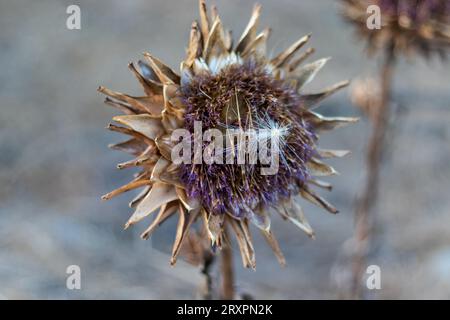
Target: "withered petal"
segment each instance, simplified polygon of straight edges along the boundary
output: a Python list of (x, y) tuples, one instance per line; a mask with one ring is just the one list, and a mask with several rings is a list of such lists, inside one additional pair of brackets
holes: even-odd
[(148, 95), (146, 96), (160, 95), (161, 93), (161, 85), (158, 84), (144, 77), (136, 68), (132, 62), (130, 62), (128, 66), (129, 68), (133, 73), (143, 88), (145, 93)]
[(117, 116), (113, 117), (113, 120), (129, 127), (133, 130), (142, 134), (152, 140), (155, 140), (158, 136), (164, 132), (164, 128), (162, 127), (161, 120), (150, 115), (146, 114), (141, 114), (139, 115), (127, 115)]
[(140, 140), (141, 140), (148, 144), (146, 145), (150, 145), (154, 144), (153, 140), (150, 139), (144, 135), (140, 133), (129, 128), (118, 126), (117, 126), (113, 124), (109, 124), (106, 128), (109, 130), (120, 133), (128, 135)]
[[(126, 103), (133, 107), (133, 111), (137, 111), (134, 113), (148, 113), (156, 116), (160, 115), (163, 109), (163, 102), (161, 96), (152, 96), (136, 97), (121, 93), (110, 90), (102, 86), (101, 85), (98, 89), (99, 93), (100, 92), (115, 99)], [(108, 103), (112, 105), (114, 104)]]
[(344, 127), (350, 124), (358, 122), (360, 118), (352, 117), (326, 117), (314, 112), (310, 111), (311, 112), (305, 113), (305, 118), (307, 118), (310, 123), (312, 123), (317, 132), (333, 130), (339, 128)]
[(151, 185), (151, 181), (149, 180), (135, 180), (137, 181), (132, 181), (125, 185), (106, 194), (101, 197), (102, 200), (108, 200), (118, 195), (131, 190), (145, 186), (150, 185)]
[(147, 195), (151, 188), (150, 184), (149, 186), (144, 187), (142, 191), (134, 198), (128, 204), (130, 208), (135, 208), (146, 195)]
[(312, 176), (328, 176), (337, 175), (338, 173), (332, 166), (328, 165), (321, 161), (313, 157), (308, 161), (306, 165), (309, 171)]
[(165, 134), (158, 136), (155, 140), (155, 142), (162, 156), (166, 158), (167, 160), (171, 161), (172, 159), (171, 153), (173, 148), (176, 143), (177, 142), (172, 141), (171, 136), (170, 134)]
[(131, 138), (123, 142), (108, 145), (108, 147), (114, 150), (118, 150), (121, 151), (137, 156), (142, 153), (146, 150), (147, 146), (143, 141), (135, 138)]
[(215, 54), (218, 55), (227, 52), (223, 39), (223, 30), (221, 22), (219, 17), (217, 17), (212, 26), (209, 34), (203, 49), (203, 56), (204, 60), (208, 62), (214, 50), (216, 50)]
[(301, 38), (294, 43), (288, 48), (282, 52), (277, 56), (273, 59), (272, 58), (271, 62), (274, 66), (278, 68), (282, 68), (288, 63), (295, 53), (307, 43), (311, 37), (311, 35), (306, 35)]
[(338, 210), (331, 204), (326, 200), (318, 195), (316, 193), (305, 186), (300, 190), (300, 195), (305, 199), (316, 205), (325, 209), (331, 213), (336, 214), (338, 213)]
[(302, 208), (294, 198), (291, 201), (283, 206), (284, 211), (279, 210), (280, 214), (284, 215), (286, 219), (287, 219), (296, 226), (307, 234), (309, 237), (314, 238), (315, 234), (314, 231), (307, 220)]
[(202, 50), (202, 37), (200, 29), (199, 31), (199, 26), (197, 20), (192, 23), (188, 48), (187, 51), (187, 56), (184, 62), (189, 68), (192, 67), (194, 60), (201, 56)]
[(249, 210), (248, 214), (248, 218), (255, 226), (264, 231), (269, 231), (271, 226), (271, 220), (268, 214), (265, 210), (251, 210), (247, 209)]
[(308, 49), (293, 61), (289, 64), (288, 71), (291, 72), (295, 70), (299, 66), (310, 56), (315, 52), (315, 49), (313, 48), (308, 48)]
[(350, 82), (348, 81), (342, 81), (328, 88), (327, 88), (320, 92), (311, 94), (304, 94), (301, 96), (302, 100), (302, 106), (308, 109), (313, 109), (318, 106), (319, 103), (331, 95), (343, 88), (348, 86)]
[(181, 202), (188, 212), (201, 209), (200, 208), (200, 202), (195, 198), (188, 197), (186, 193), (185, 189), (177, 186), (175, 186), (176, 192), (178, 196), (179, 201)]
[(142, 200), (137, 207), (135, 211), (125, 225), (125, 229), (141, 220), (150, 214), (155, 210), (164, 204), (174, 200), (178, 199), (176, 192), (174, 187), (163, 183), (157, 182), (153, 184), (153, 185), (150, 191)]
[(160, 157), (153, 168), (151, 175), (151, 180), (157, 182), (162, 182), (160, 177), (163, 172), (165, 171), (170, 164), (170, 162), (166, 159), (162, 157)]
[(255, 39), (260, 15), (261, 11), (261, 5), (257, 4), (255, 4), (250, 20), (239, 40), (236, 46), (235, 51), (237, 53), (239, 53), (244, 52), (248, 45), (252, 43)]
[(206, 213), (206, 211), (204, 211), (205, 226), (209, 237), (211, 241), (211, 245), (214, 247), (216, 246), (220, 247), (221, 245), (221, 240), (223, 229), (225, 216), (222, 214), (209, 214), (209, 217)]
[(250, 238), (249, 237), (249, 231), (247, 227), (245, 227), (245, 222), (236, 220), (233, 218), (227, 216), (227, 221), (229, 221), (236, 237), (241, 254), (243, 264), (245, 268), (251, 268), (255, 269), (256, 264), (255, 259), (253, 246)]
[(326, 149), (322, 149), (318, 148), (317, 151), (320, 157), (325, 159), (330, 158), (340, 158), (345, 156), (351, 153), (349, 150), (338, 150)]
[(209, 20), (207, 11), (207, 7), (205, 1), (206, 0), (199, 0), (199, 5), (200, 21), (200, 25), (203, 38), (203, 41), (206, 42), (207, 37), (208, 39), (209, 31)]
[(288, 78), (292, 78), (296, 80), (297, 80), (298, 88), (301, 88), (307, 84), (312, 81), (317, 74), (322, 68), (330, 58), (325, 58), (318, 60), (309, 64), (307, 64), (299, 68), (298, 68), (291, 72)]
[(175, 265), (182, 243), (189, 231), (190, 226), (197, 217), (199, 213), (199, 210), (195, 210), (193, 211), (187, 212), (181, 203), (179, 205), (179, 218), (177, 228), (176, 235), (172, 250), (172, 256), (170, 262), (171, 265)]
[(144, 54), (145, 58), (149, 61), (150, 65), (156, 74), (161, 83), (166, 84), (179, 84), (180, 82), (180, 76), (176, 74), (173, 70), (158, 59), (153, 56), (150, 53), (146, 52)]
[(159, 211), (157, 215), (153, 221), (147, 229), (141, 234), (141, 238), (144, 239), (148, 239), (154, 230), (159, 226), (168, 218), (175, 213), (178, 208), (179, 205), (177, 201), (172, 201), (161, 206)]
[(272, 250), (277, 258), (278, 261), (281, 266), (285, 266), (286, 265), (286, 261), (284, 256), (280, 248), (277, 240), (274, 235), (272, 231), (268, 230), (261, 230), (262, 233)]
[(240, 56), (244, 57), (251, 56), (249, 55), (254, 55), (258, 57), (263, 57), (266, 55), (267, 49), (267, 42), (271, 32), (271, 28), (267, 28), (257, 36), (256, 37), (251, 43), (247, 45), (245, 49)]
[(104, 103), (113, 107), (121, 111), (125, 114), (130, 114), (128, 115), (141, 113), (141, 111), (128, 104), (122, 103), (124, 102), (119, 102), (106, 97), (104, 101)]
[(325, 189), (329, 191), (331, 191), (333, 187), (332, 188), (332, 184), (329, 183), (321, 180), (315, 179), (310, 179), (309, 178), (308, 183), (310, 183), (321, 188)]

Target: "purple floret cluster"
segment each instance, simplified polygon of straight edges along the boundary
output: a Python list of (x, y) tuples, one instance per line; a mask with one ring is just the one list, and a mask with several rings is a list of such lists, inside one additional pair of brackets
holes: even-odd
[[(316, 156), (315, 145), (317, 138), (312, 127), (302, 116), (303, 111), (301, 98), (295, 89), (280, 80), (276, 80), (272, 74), (255, 61), (248, 61), (241, 65), (230, 66), (216, 75), (206, 74), (196, 76), (187, 84), (181, 87), (181, 98), (186, 106), (185, 127), (193, 134), (194, 121), (202, 121), (203, 131), (211, 128), (224, 129), (228, 127), (242, 127), (246, 129), (258, 129), (253, 121), (247, 119), (264, 119), (289, 128), (289, 132), (280, 145), (280, 160), (277, 175), (260, 175), (261, 163), (251, 164), (185, 164), (181, 165), (182, 179), (189, 196), (199, 199), (206, 210), (214, 214), (228, 213), (239, 218), (244, 217), (251, 210), (272, 205), (296, 192), (308, 180), (309, 176), (306, 164), (312, 156)], [(236, 107), (232, 102), (236, 97), (240, 102), (242, 116), (239, 120), (226, 118), (224, 114), (225, 108)], [(210, 143), (203, 145), (204, 149)]]

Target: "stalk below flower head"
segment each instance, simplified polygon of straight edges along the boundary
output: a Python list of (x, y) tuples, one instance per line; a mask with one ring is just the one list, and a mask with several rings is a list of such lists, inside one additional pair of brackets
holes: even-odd
[[(405, 54), (418, 53), (428, 56), (433, 53), (436, 53), (443, 57), (450, 46), (450, 0), (342, 0), (343, 4), (343, 14), (357, 29), (357, 33), (363, 38), (367, 39), (369, 51), (373, 52), (386, 48), (392, 47), (397, 54)], [(367, 20), (370, 14), (367, 12), (367, 8), (372, 5), (377, 5), (381, 11), (381, 29), (374, 29), (372, 30), (367, 27)]]
[[(140, 71), (132, 62), (129, 67), (143, 88), (145, 96), (135, 97), (100, 87), (99, 91), (107, 95), (106, 103), (126, 113), (112, 119), (120, 125), (110, 124), (109, 129), (126, 134), (129, 140), (110, 146), (134, 155), (134, 159), (118, 165), (119, 168), (139, 167), (141, 171), (131, 182), (102, 197), (107, 199), (130, 190), (142, 188), (141, 192), (129, 205), (136, 209), (126, 224), (126, 228), (149, 216), (153, 216), (152, 224), (142, 233), (142, 238), (148, 238), (154, 230), (168, 218), (178, 216), (178, 225), (172, 252), (171, 264), (175, 264), (182, 245), (188, 245), (189, 232), (198, 227), (203, 238), (209, 242), (213, 250), (220, 249), (231, 230), (237, 241), (245, 267), (255, 267), (255, 256), (250, 227), (252, 223), (265, 237), (281, 264), (286, 263), (271, 228), (271, 215), (278, 214), (313, 237), (314, 233), (299, 204), (299, 198), (303, 198), (335, 214), (338, 210), (315, 191), (314, 187), (330, 190), (332, 186), (316, 177), (335, 175), (337, 171), (323, 161), (327, 158), (345, 156), (349, 151), (319, 149), (317, 145), (319, 134), (355, 122), (355, 118), (322, 116), (314, 110), (322, 100), (349, 84), (346, 80), (319, 92), (305, 93), (303, 87), (312, 80), (329, 59), (322, 59), (304, 65), (304, 61), (315, 51), (311, 48), (300, 54), (300, 50), (311, 36), (304, 36), (273, 58), (266, 56), (266, 45), (271, 29), (257, 33), (261, 7), (255, 4), (250, 21), (237, 43), (233, 44), (231, 32), (225, 29), (215, 7), (209, 14), (204, 0), (199, 0), (200, 22), (192, 23), (186, 58), (182, 61), (179, 74), (149, 53), (144, 54), (146, 61), (139, 61)], [(174, 163), (172, 153), (178, 142), (171, 138), (176, 129), (187, 129), (193, 136), (195, 122), (201, 122), (203, 129), (214, 129), (224, 132), (232, 127), (247, 130), (270, 129), (279, 139), (279, 167), (276, 174), (262, 175), (260, 171), (264, 166), (262, 162), (240, 164), (234, 163)], [(202, 144), (203, 153), (209, 144)], [(231, 149), (224, 149), (225, 156)]]

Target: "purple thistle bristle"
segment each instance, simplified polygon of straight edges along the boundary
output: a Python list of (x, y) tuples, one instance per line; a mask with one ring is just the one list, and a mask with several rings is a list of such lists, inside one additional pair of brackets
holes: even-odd
[[(182, 179), (189, 196), (198, 198), (206, 210), (215, 214), (229, 213), (236, 217), (243, 217), (248, 210), (271, 205), (299, 190), (309, 177), (306, 164), (314, 154), (316, 138), (313, 129), (302, 117), (303, 108), (299, 94), (283, 81), (277, 80), (260, 64), (253, 59), (242, 64), (231, 65), (215, 75), (207, 74), (197, 75), (187, 84), (182, 86), (180, 92), (181, 98), (186, 106), (185, 127), (192, 135), (194, 131), (194, 121), (201, 121), (203, 131), (213, 128), (223, 130), (230, 128), (258, 129), (254, 122), (245, 117), (237, 119), (229, 118), (228, 110), (234, 99), (246, 106), (244, 111), (250, 118), (267, 120), (290, 128), (284, 139), (284, 144), (280, 145), (280, 157), (278, 173), (271, 175), (261, 175), (260, 170), (262, 165), (259, 161), (255, 164), (185, 164), (181, 165)], [(203, 144), (203, 148), (209, 144)]]

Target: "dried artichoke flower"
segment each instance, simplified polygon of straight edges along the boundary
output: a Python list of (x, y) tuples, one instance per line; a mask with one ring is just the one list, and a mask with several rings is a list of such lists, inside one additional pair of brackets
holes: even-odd
[[(432, 53), (437, 53), (443, 57), (450, 44), (450, 0), (341, 0), (344, 2), (343, 11), (344, 16), (352, 23), (356, 26), (358, 34), (363, 38), (367, 39), (369, 51), (374, 52), (380, 49), (393, 47), (395, 52), (409, 55), (415, 52), (428, 56)], [(368, 17), (367, 8), (371, 5), (376, 5), (380, 8), (381, 14), (381, 29), (376, 29), (372, 30), (367, 27), (367, 21)]]
[[(302, 62), (313, 52), (313, 48), (298, 56), (299, 49), (306, 44), (310, 36), (304, 36), (274, 58), (267, 57), (266, 50), (269, 29), (256, 33), (261, 9), (260, 5), (255, 5), (250, 21), (238, 42), (233, 45), (230, 31), (225, 30), (215, 9), (209, 16), (204, 0), (200, 0), (200, 23), (193, 21), (185, 60), (181, 62), (180, 74), (149, 53), (145, 53), (146, 62), (139, 61), (140, 71), (132, 62), (129, 67), (143, 88), (145, 96), (136, 97), (99, 87), (99, 91), (108, 96), (105, 102), (126, 113), (112, 119), (120, 125), (110, 124), (109, 129), (128, 135), (129, 139), (110, 147), (132, 154), (136, 158), (118, 165), (119, 168), (140, 167), (141, 171), (131, 182), (103, 196), (107, 199), (130, 190), (142, 188), (142, 192), (129, 204), (136, 210), (126, 223), (126, 228), (151, 215), (155, 217), (141, 237), (147, 239), (159, 225), (172, 216), (178, 216), (178, 224), (170, 262), (174, 265), (183, 243), (196, 221), (200, 221), (203, 236), (211, 245), (212, 249), (221, 248), (230, 230), (236, 237), (244, 266), (255, 268), (255, 255), (249, 225), (254, 224), (263, 234), (281, 264), (286, 262), (271, 229), (271, 215), (277, 213), (313, 237), (314, 233), (297, 201), (300, 196), (332, 213), (338, 213), (337, 209), (313, 190), (313, 186), (331, 190), (331, 185), (315, 178), (337, 174), (336, 170), (324, 163), (322, 159), (345, 156), (348, 151), (319, 149), (316, 145), (320, 133), (355, 122), (357, 118), (343, 117), (324, 117), (313, 110), (321, 101), (348, 84), (346, 80), (317, 93), (303, 93), (303, 87), (312, 80), (329, 59), (321, 59), (308, 64)], [(228, 128), (269, 129), (271, 133), (279, 135), (279, 165), (277, 174), (265, 175), (261, 174), (263, 163), (194, 163), (173, 161), (172, 154), (176, 145), (172, 135), (178, 129), (185, 129), (194, 136), (197, 121), (201, 121), (203, 129), (216, 129), (222, 132)], [(228, 148), (223, 150), (225, 157), (238, 150)], [(199, 151), (204, 152), (207, 147), (204, 143)]]

